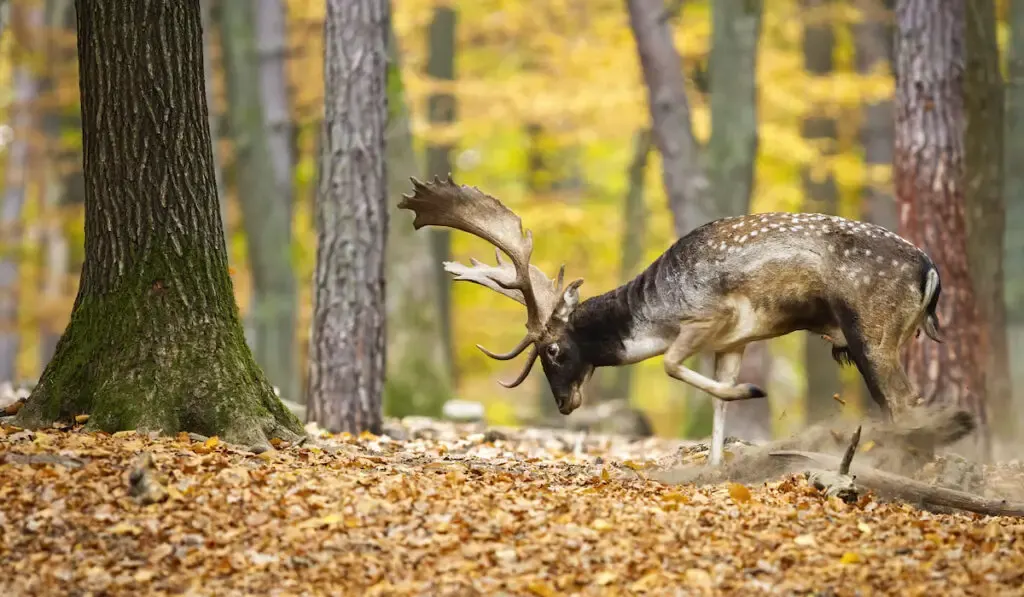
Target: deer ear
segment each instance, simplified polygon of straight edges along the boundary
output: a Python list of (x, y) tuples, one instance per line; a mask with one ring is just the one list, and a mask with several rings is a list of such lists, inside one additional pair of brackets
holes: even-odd
[(583, 283), (584, 279), (577, 279), (567, 285), (562, 294), (553, 313), (553, 318), (563, 323), (567, 323), (572, 312), (579, 303), (579, 294), (578, 289)]

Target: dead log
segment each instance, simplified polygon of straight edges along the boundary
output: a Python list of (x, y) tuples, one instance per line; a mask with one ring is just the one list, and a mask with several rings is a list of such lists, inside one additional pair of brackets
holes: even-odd
[[(899, 500), (922, 507), (949, 508), (991, 516), (1003, 516), (1024, 517), (1024, 503), (1010, 501), (1003, 499), (991, 499), (948, 488), (931, 485), (902, 476), (858, 464), (851, 467), (855, 483), (861, 487), (872, 490), (884, 498)], [(771, 458), (794, 464), (807, 464), (816, 469), (838, 469), (842, 460), (834, 455), (820, 453), (790, 450), (770, 451)]]

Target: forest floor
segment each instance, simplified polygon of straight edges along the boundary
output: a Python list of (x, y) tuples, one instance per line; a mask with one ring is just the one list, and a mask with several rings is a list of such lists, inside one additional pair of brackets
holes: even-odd
[(31, 432), (5, 425), (0, 430), (0, 595), (613, 595), (617, 594), (1018, 595), (1024, 591), (1024, 526), (1020, 519), (925, 512), (905, 504), (887, 504), (866, 495), (853, 505), (822, 495), (797, 474), (760, 484), (668, 485), (651, 479), (650, 472), (669, 463), (698, 463), (707, 456), (701, 445), (653, 438), (642, 440), (533, 429), (498, 430), (413, 420), (399, 430), (400, 442), (385, 436), (337, 436), (255, 454), (202, 437), (159, 438), (128, 432), (111, 435), (86, 433), (77, 428)]

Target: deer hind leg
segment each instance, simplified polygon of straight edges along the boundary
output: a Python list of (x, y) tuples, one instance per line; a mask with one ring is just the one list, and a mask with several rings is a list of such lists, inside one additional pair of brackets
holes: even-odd
[[(714, 467), (720, 464), (724, 453), (726, 412), (729, 404), (727, 400), (714, 400), (714, 410), (712, 436), (710, 445), (709, 464)], [(715, 378), (717, 382), (734, 387), (741, 368), (744, 346), (736, 350), (725, 352), (719, 352), (715, 354)]]
[(873, 400), (880, 408), (885, 418), (892, 420), (894, 408), (898, 413), (908, 409), (916, 399), (916, 391), (900, 361), (899, 354), (898, 338), (888, 336), (881, 330), (866, 334), (861, 323), (847, 308), (840, 312), (840, 325), (847, 342), (847, 353), (858, 369)]
[(733, 382), (724, 382), (713, 380), (684, 366), (684, 361), (701, 351), (707, 343), (721, 333), (724, 327), (720, 322), (703, 320), (683, 323), (678, 335), (665, 353), (664, 364), (666, 373), (675, 379), (682, 381), (719, 399), (728, 401), (761, 398), (767, 395), (762, 389), (752, 384), (741, 384), (737, 385)]

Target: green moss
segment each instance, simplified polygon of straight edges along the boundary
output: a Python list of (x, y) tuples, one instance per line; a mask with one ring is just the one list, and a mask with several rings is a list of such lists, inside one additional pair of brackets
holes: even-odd
[[(185, 431), (222, 436), (225, 440), (256, 444), (273, 432), (286, 436), (303, 434), (300, 421), (277, 399), (245, 342), (225, 265), (205, 264), (211, 257), (202, 253), (170, 263), (164, 253), (147, 261), (133, 275), (126, 273), (112, 292), (94, 292), (87, 266), (83, 285), (68, 326), (29, 401), (19, 415), (19, 423), (32, 427), (46, 425), (54, 421), (71, 421), (77, 414), (90, 414), (89, 428), (111, 432), (130, 429), (156, 430), (169, 434)], [(215, 273), (212, 281), (203, 277), (207, 270)]]

